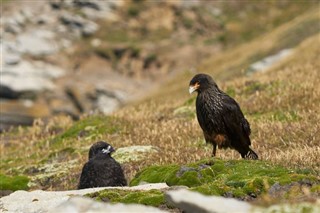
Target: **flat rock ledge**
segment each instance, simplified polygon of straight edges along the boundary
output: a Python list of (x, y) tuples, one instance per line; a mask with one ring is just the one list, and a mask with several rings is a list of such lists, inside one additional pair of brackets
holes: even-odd
[(165, 197), (166, 201), (172, 205), (178, 208), (185, 213), (282, 213), (286, 212), (295, 213), (308, 212), (313, 213), (320, 212), (320, 198), (313, 202), (284, 203), (272, 205), (268, 207), (263, 207), (252, 205), (244, 201), (242, 201), (232, 198), (227, 198), (219, 196), (208, 196), (201, 194), (197, 192), (190, 191), (186, 189), (179, 189), (177, 190), (170, 190), (166, 192)]
[(112, 212), (110, 213), (126, 212), (130, 209), (130, 212), (165, 212), (153, 207), (135, 204), (109, 204), (95, 201), (89, 198), (81, 197), (86, 194), (100, 191), (106, 189), (140, 190), (165, 189), (169, 187), (164, 183), (159, 183), (157, 184), (148, 184), (131, 187), (105, 187), (65, 191), (46, 191), (38, 190), (29, 192), (20, 190), (0, 199), (0, 212), (13, 213), (18, 213), (22, 212), (27, 213), (35, 213), (58, 212), (69, 212), (73, 213), (80, 212)]
[(252, 207), (249, 203), (231, 198), (226, 198), (219, 196), (206, 196), (199, 193), (190, 191), (186, 189), (178, 189), (180, 190), (170, 191), (166, 193), (166, 199), (168, 202), (182, 210), (186, 213), (195, 213), (193, 212), (202, 213), (227, 213), (232, 212), (243, 213), (252, 212)]

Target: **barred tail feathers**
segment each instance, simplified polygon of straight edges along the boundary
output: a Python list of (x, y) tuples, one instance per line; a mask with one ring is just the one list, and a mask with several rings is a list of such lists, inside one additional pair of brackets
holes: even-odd
[(249, 150), (245, 156), (244, 157), (245, 159), (258, 160), (258, 156), (253, 150), (249, 148)]

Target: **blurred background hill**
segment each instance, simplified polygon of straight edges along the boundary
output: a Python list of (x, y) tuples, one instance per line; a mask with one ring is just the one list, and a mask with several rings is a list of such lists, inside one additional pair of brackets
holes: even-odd
[[(290, 53), (290, 49), (295, 47), (305, 39), (319, 32), (319, 1), (226, 1), (175, 0), (165, 1), (119, 0), (100, 1), (96, 0), (50, 0), (46, 1), (28, 0), (1, 0), (1, 74), (0, 99), (1, 106), (0, 127), (2, 131), (10, 126), (31, 125), (36, 117), (47, 119), (57, 115), (67, 115), (76, 121), (83, 114), (99, 112), (109, 114), (128, 103), (145, 97), (169, 80), (179, 78), (181, 73), (194, 73), (198, 71), (214, 73), (218, 81), (241, 76), (262, 69), (264, 65)], [(245, 51), (241, 50), (237, 51), (237, 47), (246, 44), (250, 41), (271, 31), (272, 35), (264, 39), (262, 44), (260, 40), (253, 45), (261, 50), (252, 54), (249, 46)], [(240, 60), (234, 66), (223, 69), (216, 69), (216, 63), (228, 66), (228, 60)], [(228, 51), (239, 56), (235, 58), (229, 58), (221, 55)], [(297, 19), (297, 17), (304, 17), (292, 27), (284, 25)], [(253, 64), (269, 56), (275, 57), (258, 64)], [(272, 32), (272, 30), (283, 25), (281, 32)], [(183, 85), (187, 85), (187, 80)]]

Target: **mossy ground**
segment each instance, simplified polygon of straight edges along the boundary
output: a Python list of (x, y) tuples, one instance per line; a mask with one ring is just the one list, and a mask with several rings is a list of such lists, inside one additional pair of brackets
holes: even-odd
[[(311, 171), (295, 171), (279, 166), (274, 166), (267, 162), (262, 161), (234, 160), (208, 159), (185, 165), (175, 165), (177, 164), (167, 165), (151, 166), (140, 171), (129, 185), (134, 186), (140, 183), (160, 183), (165, 182), (170, 186), (187, 186), (191, 190), (208, 195), (215, 195), (229, 197), (233, 197), (244, 200), (260, 200), (254, 202), (261, 205), (261, 200), (268, 200), (270, 204), (276, 200), (285, 200), (289, 198), (294, 198), (306, 196), (306, 190), (314, 195), (319, 197), (320, 178), (312, 174)], [(115, 203), (136, 203), (158, 207), (171, 208), (164, 198), (165, 190), (136, 191), (116, 189), (107, 189), (102, 191), (88, 194), (86, 196), (93, 198), (99, 201)]]
[(10, 190), (14, 191), (19, 190), (27, 190), (28, 188), (29, 178), (25, 176), (13, 176), (13, 177), (0, 174), (0, 190)]
[(163, 166), (152, 166), (145, 169), (138, 173), (135, 178), (131, 181), (130, 185), (137, 185), (141, 182), (157, 183), (162, 182), (166, 182), (169, 186), (180, 185), (191, 187), (191, 189), (208, 195), (216, 195), (237, 197), (243, 199), (248, 196), (255, 197), (267, 192), (272, 185), (275, 184), (285, 185), (297, 182), (303, 182), (310, 183), (315, 189), (320, 183), (319, 177), (312, 175), (310, 170), (309, 172), (306, 171), (302, 172), (290, 170), (280, 166), (274, 166), (267, 162), (263, 161), (231, 160), (226, 161), (218, 159), (212, 160), (204, 160), (184, 166), (175, 165)]
[(88, 194), (86, 196), (93, 198), (99, 201), (102, 201), (114, 203), (120, 203), (118, 202), (130, 204), (131, 203), (135, 203), (153, 206), (157, 207), (165, 204), (165, 201), (163, 192), (159, 190), (137, 191), (126, 190), (116, 189), (107, 189), (102, 191), (94, 193)]

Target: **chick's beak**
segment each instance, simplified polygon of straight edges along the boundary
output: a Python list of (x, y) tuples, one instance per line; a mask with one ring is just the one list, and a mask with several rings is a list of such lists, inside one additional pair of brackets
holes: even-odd
[(189, 92), (190, 94), (197, 90), (198, 89), (200, 85), (197, 83), (193, 85), (190, 85), (189, 88)]

